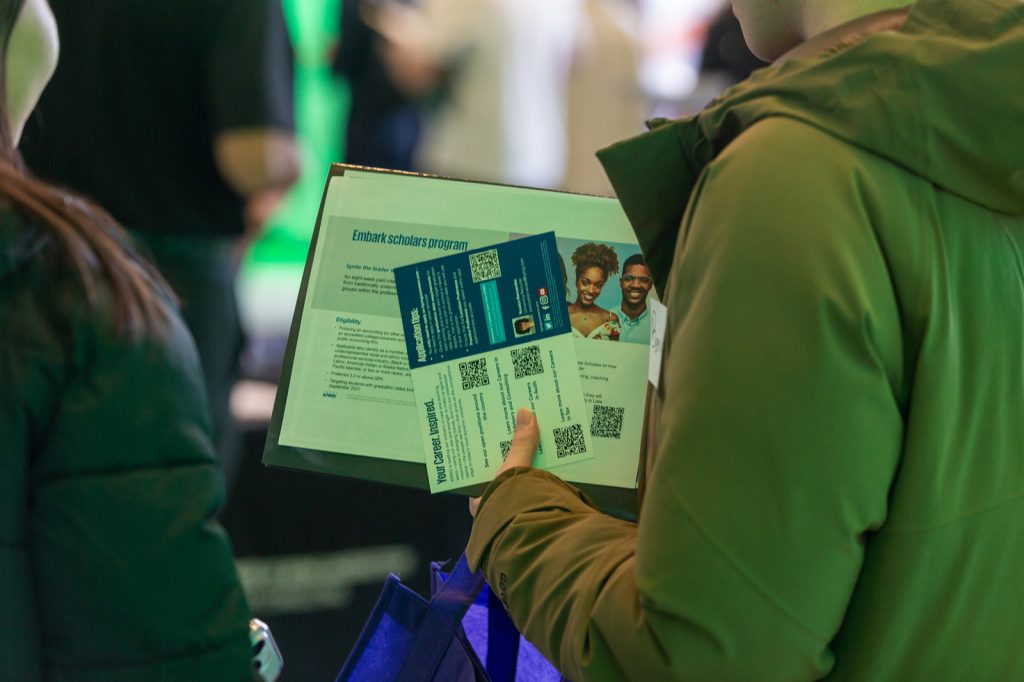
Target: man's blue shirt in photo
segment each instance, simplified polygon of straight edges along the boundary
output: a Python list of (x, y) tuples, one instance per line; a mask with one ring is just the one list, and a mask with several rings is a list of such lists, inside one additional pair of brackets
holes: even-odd
[(646, 306), (644, 310), (635, 320), (630, 318), (622, 309), (621, 304), (614, 312), (618, 315), (620, 327), (620, 334), (619, 341), (623, 342), (640, 343), (645, 345), (650, 343), (650, 308)]

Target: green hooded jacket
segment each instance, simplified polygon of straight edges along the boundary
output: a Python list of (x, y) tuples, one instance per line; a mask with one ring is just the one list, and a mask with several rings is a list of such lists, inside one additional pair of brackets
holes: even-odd
[(872, 17), (831, 32), (730, 90), (694, 119), (659, 125), (647, 134), (604, 151), (601, 157), (633, 224), (669, 310), (666, 353), (652, 410), (645, 493), (637, 525), (600, 514), (573, 488), (547, 472), (514, 468), (496, 479), (483, 496), (467, 554), (496, 590), (523, 632), (572, 680), (1024, 680), (1024, 4), (1018, 0), (919, 0), (896, 26), (871, 31)]
[(163, 338), (135, 341), (113, 334), (110, 292), (100, 287), (95, 307), (87, 302), (81, 280), (53, 237), (0, 205), (0, 486), (0, 680), (84, 682), (209, 681), (226, 682), (252, 679), (248, 629), (249, 611), (237, 577), (228, 539), (213, 517), (223, 500), (223, 482), (211, 443), (197, 356), (186, 327), (174, 314)]

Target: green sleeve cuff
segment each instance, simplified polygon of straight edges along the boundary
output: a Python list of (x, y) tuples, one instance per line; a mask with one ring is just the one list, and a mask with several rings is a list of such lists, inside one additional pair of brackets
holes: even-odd
[(597, 512), (596, 507), (585, 493), (549, 472), (529, 467), (514, 467), (503, 472), (494, 479), (483, 493), (466, 550), (467, 559), (471, 569), (478, 570), (485, 562), (492, 543), (519, 514), (534, 511), (561, 509), (570, 512)]

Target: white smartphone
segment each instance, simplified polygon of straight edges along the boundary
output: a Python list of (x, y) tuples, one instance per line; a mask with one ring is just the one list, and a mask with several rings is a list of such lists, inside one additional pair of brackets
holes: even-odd
[(250, 620), (249, 627), (250, 641), (252, 649), (252, 663), (254, 672), (257, 678), (263, 682), (276, 682), (283, 668), (283, 658), (267, 624), (256, 618)]

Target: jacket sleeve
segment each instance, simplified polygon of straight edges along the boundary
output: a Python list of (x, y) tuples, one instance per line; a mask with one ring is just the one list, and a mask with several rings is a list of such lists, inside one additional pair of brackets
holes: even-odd
[(658, 445), (638, 526), (603, 516), (552, 474), (518, 468), (495, 480), (484, 495), (467, 551), (473, 565), (481, 565), (525, 635), (572, 680), (815, 679), (827, 674), (834, 661), (828, 646), (840, 627), (862, 563), (867, 534), (885, 521), (887, 494), (902, 449), (900, 319), (884, 258), (872, 230), (871, 181), (840, 142), (795, 122), (773, 119), (744, 132), (702, 175), (684, 220), (667, 293), (670, 332), (660, 386)]
[(50, 391), (54, 404), (35, 440), (24, 444), (24, 455), (32, 459), (28, 525), (32, 572), (48, 680), (250, 680), (251, 667), (247, 628), (249, 613), (235, 569), (229, 540), (213, 517), (223, 500), (223, 481), (210, 443), (195, 351), (180, 320), (174, 318), (165, 339), (139, 342), (112, 338), (110, 332), (87, 321), (70, 325), (69, 360), (54, 382), (41, 381), (54, 370), (42, 361), (24, 370), (26, 396)]

